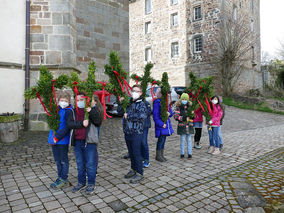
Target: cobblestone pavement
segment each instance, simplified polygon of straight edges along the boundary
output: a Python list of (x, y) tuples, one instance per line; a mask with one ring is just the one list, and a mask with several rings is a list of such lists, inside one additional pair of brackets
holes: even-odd
[[(121, 118), (114, 118), (105, 122), (102, 128), (102, 144), (98, 147), (99, 157), (99, 165), (95, 193), (90, 196), (80, 193), (75, 194), (71, 192), (72, 188), (76, 183), (76, 165), (72, 148), (69, 150), (70, 162), (69, 180), (71, 184), (62, 190), (55, 191), (49, 188), (50, 183), (56, 179), (56, 167), (52, 156), (51, 149), (47, 143), (48, 134), (44, 132), (29, 132), (21, 133), (21, 139), (13, 145), (1, 145), (0, 172), (0, 212), (139, 212), (270, 212), (274, 209), (283, 208), (284, 200), (284, 116), (245, 110), (227, 107), (225, 121), (222, 129), (224, 140), (224, 148), (221, 154), (217, 156), (213, 156), (206, 153), (208, 145), (208, 136), (206, 128), (203, 128), (202, 145), (202, 150), (193, 150), (193, 156), (191, 160), (179, 158), (179, 137), (175, 134), (167, 138), (165, 149), (165, 155), (168, 161), (163, 164), (154, 160), (156, 139), (154, 137), (154, 127), (149, 131), (150, 166), (144, 170), (145, 178), (141, 184), (131, 185), (123, 176), (128, 171), (130, 162), (121, 158), (126, 152), (126, 148), (121, 127)], [(175, 129), (177, 123), (172, 120)]]

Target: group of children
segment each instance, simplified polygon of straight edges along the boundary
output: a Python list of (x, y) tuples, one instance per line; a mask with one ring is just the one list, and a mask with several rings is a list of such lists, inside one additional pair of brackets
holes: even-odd
[[(49, 142), (52, 146), (52, 150), (55, 162), (57, 167), (58, 177), (56, 181), (49, 186), (52, 188), (62, 188), (68, 181), (68, 173), (69, 169), (68, 152), (69, 142), (73, 146), (76, 160), (78, 175), (78, 182), (71, 192), (78, 192), (84, 189), (87, 194), (92, 194), (95, 188), (96, 176), (98, 164), (98, 157), (97, 146), (99, 142), (99, 131), (104, 115), (104, 110), (97, 95), (93, 95), (91, 106), (87, 108), (88, 118), (85, 114), (85, 101), (83, 92), (76, 96), (76, 105), (75, 109), (70, 103), (70, 95), (66, 92), (62, 92), (59, 96), (59, 112), (60, 120), (59, 129), (55, 132), (50, 129)], [(130, 183), (137, 183), (143, 180), (143, 167), (149, 167), (148, 131), (151, 126), (150, 116), (152, 111), (149, 103), (142, 98), (142, 86), (137, 84), (132, 87), (132, 96), (130, 100), (130, 104), (124, 113), (121, 106), (119, 111), (123, 117), (123, 131), (125, 135), (125, 139), (131, 163), (131, 167), (128, 173), (123, 177), (130, 179)], [(164, 149), (167, 136), (173, 135), (173, 130), (170, 119), (173, 115), (178, 122), (177, 129), (177, 134), (180, 135), (180, 157), (185, 158), (185, 140), (187, 143), (187, 150), (188, 158), (192, 158), (192, 146), (191, 137), (194, 133), (194, 148), (201, 149), (200, 142), (203, 123), (202, 109), (198, 108), (195, 112), (195, 117), (193, 121), (188, 117), (187, 112), (191, 106), (191, 102), (187, 93), (183, 93), (177, 103), (175, 112), (173, 112), (169, 106), (168, 115), (168, 119), (165, 123), (161, 117), (161, 100), (162, 94), (160, 88), (156, 92), (156, 99), (153, 104), (153, 118), (155, 125), (155, 137), (157, 138), (156, 153), (155, 159), (160, 162), (164, 162), (168, 160), (164, 157)], [(212, 119), (208, 123), (208, 129), (210, 146), (207, 152), (214, 155), (219, 154), (223, 144), (221, 130), (222, 120), (224, 116), (224, 109), (218, 96), (212, 96), (211, 101), (212, 112), (210, 115)], [(120, 98), (120, 103), (123, 99), (124, 98)]]
[[(76, 160), (78, 175), (78, 183), (71, 191), (75, 193), (85, 189), (86, 194), (93, 194), (95, 187), (96, 177), (98, 162), (97, 146), (99, 142), (99, 130), (104, 116), (103, 109), (98, 96), (94, 95), (92, 99), (91, 106), (86, 108), (87, 112), (85, 112), (85, 94), (79, 93), (76, 98), (76, 105), (75, 109), (70, 103), (71, 98), (69, 93), (63, 91), (60, 92), (58, 100), (60, 121), (59, 128), (56, 132), (50, 130), (49, 138), (48, 140), (51, 145), (54, 158), (57, 168), (57, 180), (49, 186), (54, 189), (59, 189), (68, 183), (69, 162), (68, 155), (69, 144), (73, 145)], [(88, 112), (88, 117), (84, 114)], [(86, 183), (86, 175), (88, 180)]]

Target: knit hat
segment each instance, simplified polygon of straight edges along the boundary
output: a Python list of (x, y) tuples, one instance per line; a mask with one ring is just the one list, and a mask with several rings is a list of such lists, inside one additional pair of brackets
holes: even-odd
[(186, 93), (182, 93), (181, 98), (180, 96), (180, 100), (186, 99), (189, 103), (189, 95)]

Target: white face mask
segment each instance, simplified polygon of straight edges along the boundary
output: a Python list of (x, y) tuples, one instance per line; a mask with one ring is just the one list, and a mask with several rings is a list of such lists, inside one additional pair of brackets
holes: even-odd
[(139, 98), (140, 96), (138, 92), (132, 92), (132, 98), (135, 100)]
[(63, 109), (67, 107), (68, 105), (69, 107), (69, 103), (64, 101), (60, 101), (59, 104), (59, 106)]
[(85, 106), (85, 102), (83, 101), (78, 101), (77, 104), (78, 108), (84, 108)]
[(218, 102), (218, 101), (214, 99), (215, 100), (212, 100), (213, 105), (214, 104), (217, 104)]

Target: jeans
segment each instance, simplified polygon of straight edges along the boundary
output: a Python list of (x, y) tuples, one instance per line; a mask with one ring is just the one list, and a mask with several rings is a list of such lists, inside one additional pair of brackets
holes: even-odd
[(142, 147), (142, 156), (143, 160), (149, 162), (149, 150), (147, 138), (148, 138), (148, 132), (149, 128), (145, 128), (143, 132)]
[(61, 145), (52, 145), (52, 151), (57, 168), (58, 176), (58, 178), (62, 178), (63, 180), (67, 180), (68, 176), (69, 168), (68, 151), (69, 144), (63, 145), (63, 144)]
[(142, 155), (142, 134), (137, 134), (131, 135), (125, 134), (125, 139), (126, 143), (129, 153), (131, 164), (131, 169), (132, 169), (142, 175), (143, 175)]
[(95, 185), (98, 162), (98, 157), (97, 148), (96, 144), (90, 143), (85, 144), (85, 140), (76, 140), (74, 149), (77, 167), (78, 175), (78, 183), (85, 185), (86, 183), (86, 175), (87, 173), (88, 180), (88, 184), (90, 184)]
[(165, 145), (166, 137), (165, 135), (162, 135), (158, 137), (157, 146), (156, 145), (156, 150), (163, 150)]
[(218, 130), (219, 142), (221, 143), (218, 145), (223, 144), (223, 139), (221, 129), (221, 125)]
[(187, 151), (189, 155), (192, 155), (192, 147), (191, 134), (183, 134), (181, 135), (180, 136), (180, 154), (183, 155), (185, 154), (185, 139), (187, 143)]
[(219, 144), (220, 138), (219, 140), (218, 132), (220, 127), (211, 127), (212, 129), (213, 130), (209, 130), (209, 127), (207, 127), (208, 129), (209, 138), (210, 146), (216, 146), (214, 147), (219, 148)]

